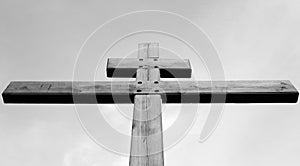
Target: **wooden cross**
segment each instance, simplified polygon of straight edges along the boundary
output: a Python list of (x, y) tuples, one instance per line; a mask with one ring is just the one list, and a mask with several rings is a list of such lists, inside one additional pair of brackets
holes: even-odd
[(160, 78), (190, 78), (192, 72), (189, 60), (167, 59), (159, 59), (159, 52), (158, 43), (144, 43), (139, 45), (138, 58), (130, 58), (126, 59), (116, 58), (109, 58), (107, 65), (107, 77), (136, 77), (136, 81), (112, 81), (90, 82), (11, 82), (2, 94), (4, 103), (47, 103), (60, 104), (83, 103), (97, 104), (98, 103), (134, 103), (130, 157), (129, 166), (164, 166), (161, 108), (162, 103), (296, 103), (298, 99), (298, 92), (294, 86), (288, 81), (275, 80), (271, 81), (188, 81), (161, 81)]

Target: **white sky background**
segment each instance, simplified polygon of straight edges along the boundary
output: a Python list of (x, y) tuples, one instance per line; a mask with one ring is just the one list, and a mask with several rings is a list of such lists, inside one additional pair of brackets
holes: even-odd
[[(139, 10), (152, 9), (170, 11), (180, 14), (190, 19), (204, 30), (214, 43), (223, 65), (225, 76), (228, 80), (245, 79), (289, 79), (299, 90), (300, 86), (299, 70), (300, 62), (300, 32), (300, 3), (296, 1), (276, 0), (263, 1), (256, 0), (240, 1), (236, 0), (224, 1), (141, 1), (119, 2), (111, 1), (96, 2), (78, 1), (37, 1), (29, 0), (25, 1), (1, 0), (0, 8), (0, 89), (3, 90), (11, 80), (71, 80), (74, 66), (78, 50), (89, 34), (106, 21), (123, 13)], [(209, 105), (201, 105), (198, 120), (185, 139), (171, 149), (165, 152), (165, 165), (179, 166), (184, 165), (204, 165), (213, 166), (226, 165), (235, 166), (246, 165), (264, 166), (268, 165), (277, 166), (281, 165), (298, 166), (300, 162), (300, 104), (267, 104), (263, 105), (245, 104), (235, 105), (231, 104), (225, 106), (223, 117), (217, 130), (204, 144), (198, 142), (202, 125), (209, 109)], [(48, 166), (59, 165), (63, 166), (128, 165), (128, 157), (116, 155), (100, 147), (89, 138), (81, 127), (72, 105), (6, 105), (0, 104), (0, 165), (11, 166)], [(166, 47), (186, 54), (181, 56), (192, 60), (194, 79), (204, 79), (208, 77), (204, 68), (191, 52), (172, 39), (159, 35), (146, 35), (137, 36), (139, 41), (146, 40), (156, 40)], [(131, 126), (131, 121), (124, 119), (114, 106), (110, 105), (98, 106), (104, 112), (109, 122), (122, 133), (130, 134)], [(121, 57), (128, 53), (138, 45), (130, 38), (122, 42), (106, 56)], [(175, 119), (178, 112), (175, 105), (164, 105), (164, 128), (170, 126)], [(104, 80), (104, 66), (99, 65), (96, 75), (97, 79)], [(122, 142), (129, 147), (130, 140), (121, 140), (111, 137), (112, 141)], [(126, 110), (129, 116), (133, 106), (120, 106), (121, 110)]]

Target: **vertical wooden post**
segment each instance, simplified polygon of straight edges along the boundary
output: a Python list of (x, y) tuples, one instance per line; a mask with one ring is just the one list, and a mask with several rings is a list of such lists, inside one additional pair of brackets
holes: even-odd
[[(132, 135), (131, 144), (130, 159), (129, 166), (164, 166), (163, 145), (162, 124), (161, 109), (162, 101), (160, 95), (135, 95), (134, 108), (132, 128)], [(159, 81), (160, 77), (159, 69), (152, 66), (144, 66), (138, 69), (137, 72), (136, 81), (139, 82), (138, 86), (148, 86), (148, 83), (152, 84), (155, 81)], [(138, 56), (141, 60), (141, 64), (144, 61), (153, 60), (153, 58), (158, 58), (159, 55), (158, 50), (158, 43), (146, 43), (139, 45), (139, 51)]]

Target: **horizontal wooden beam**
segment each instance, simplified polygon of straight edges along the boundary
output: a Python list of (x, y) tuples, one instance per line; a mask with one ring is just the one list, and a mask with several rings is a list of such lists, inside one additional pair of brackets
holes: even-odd
[(163, 103), (247, 103), (296, 103), (298, 99), (298, 92), (294, 86), (288, 81), (275, 80), (273, 81), (212, 81), (158, 81), (136, 82), (138, 81), (124, 82), (119, 81), (87, 82), (11, 82), (2, 94), (4, 103), (41, 103), (64, 104), (79, 103), (133, 103), (135, 94), (142, 94), (146, 95), (151, 94), (161, 94)]
[(120, 82), (116, 81), (108, 82), (72, 82), (68, 81), (64, 82), (31, 82), (27, 81), (23, 82), (15, 81), (16, 82), (11, 82), (2, 94), (3, 99), (5, 103), (37, 103), (61, 104), (84, 103), (131, 103), (133, 98), (131, 94), (136, 85), (132, 82)]
[(126, 77), (135, 78), (137, 69), (142, 67), (145, 66), (155, 66), (160, 69), (160, 77), (163, 78), (191, 78), (191, 72), (192, 72), (189, 60), (187, 59), (171, 59), (153, 58), (149, 59), (139, 58), (141, 59), (135, 58), (109, 58), (107, 64), (107, 77)]

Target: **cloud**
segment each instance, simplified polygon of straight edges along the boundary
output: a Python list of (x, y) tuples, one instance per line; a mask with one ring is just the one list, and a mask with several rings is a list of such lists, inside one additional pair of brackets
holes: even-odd
[(79, 146), (72, 149), (71, 149), (65, 153), (63, 160), (63, 166), (94, 166), (107, 165), (107, 166), (111, 165), (113, 166), (128, 165), (129, 161), (127, 157), (119, 156), (110, 153), (100, 148), (94, 144), (91, 144), (87, 142), (82, 142)]

